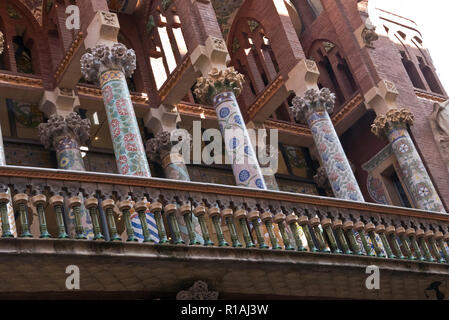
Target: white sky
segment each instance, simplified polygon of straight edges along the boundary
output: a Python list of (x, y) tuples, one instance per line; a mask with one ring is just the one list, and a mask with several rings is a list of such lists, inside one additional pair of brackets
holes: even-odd
[(388, 10), (415, 21), (418, 25), (418, 29), (421, 33), (423, 37), (424, 46), (428, 47), (433, 61), (440, 79), (446, 91), (449, 91), (449, 43), (446, 30), (449, 28), (449, 0), (371, 0), (368, 4)]

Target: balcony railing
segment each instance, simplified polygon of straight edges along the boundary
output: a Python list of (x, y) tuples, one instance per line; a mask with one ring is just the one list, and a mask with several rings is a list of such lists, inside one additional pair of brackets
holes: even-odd
[[(324, 252), (332, 254), (375, 256), (387, 259), (398, 259), (445, 263), (449, 261), (448, 249), (449, 235), (449, 215), (426, 211), (283, 192), (263, 191), (223, 185), (188, 182), (154, 178), (129, 177), (121, 175), (41, 169), (24, 167), (2, 166), (0, 170), (0, 209), (2, 220), (2, 238), (12, 237), (7, 217), (7, 203), (11, 200), (17, 216), (18, 237), (51, 237), (64, 239), (68, 237), (63, 215), (71, 210), (76, 218), (76, 238), (82, 239), (83, 229), (79, 216), (81, 206), (85, 207), (90, 215), (97, 241), (101, 233), (99, 207), (104, 210), (111, 241), (122, 241), (116, 226), (122, 225), (125, 232), (124, 241), (136, 241), (131, 224), (130, 213), (134, 210), (143, 217), (148, 208), (154, 216), (161, 244), (179, 246), (195, 244), (194, 221), (198, 221), (205, 245), (222, 247), (226, 246), (295, 251)], [(32, 210), (38, 214), (39, 234), (32, 234), (28, 222)], [(178, 226), (180, 219), (186, 221), (189, 241), (182, 241)], [(57, 234), (49, 235), (46, 221), (50, 216), (56, 223)], [(145, 238), (145, 242), (153, 242), (149, 236), (149, 229), (143, 218), (141, 232)], [(198, 218), (191, 220), (192, 214)]]

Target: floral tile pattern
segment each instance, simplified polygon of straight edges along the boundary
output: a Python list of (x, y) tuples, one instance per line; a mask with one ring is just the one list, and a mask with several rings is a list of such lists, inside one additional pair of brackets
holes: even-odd
[(407, 188), (419, 208), (425, 210), (440, 212), (445, 212), (443, 205), (424, 166), (418, 153), (417, 152), (408, 132), (405, 128), (400, 128), (394, 127), (388, 132), (387, 136), (392, 145), (392, 149), (402, 171), (402, 176), (404, 179)]
[(100, 82), (102, 89), (112, 140), (116, 158), (117, 167), (120, 173), (124, 175), (138, 176), (147, 177), (151, 177), (149, 166), (147, 160), (145, 151), (133, 107), (126, 81), (122, 71), (115, 70), (111, 70), (103, 73), (100, 77)]
[(338, 137), (332, 124), (329, 114), (325, 111), (311, 113), (307, 120), (310, 128), (317, 148), (322, 160), (322, 164), (325, 168), (332, 188), (336, 197), (339, 198), (363, 202), (364, 200), (362, 194), (353, 174)]
[(219, 121), (219, 126), (224, 138), (225, 145), (227, 156), (232, 162), (232, 166), (237, 186), (261, 189), (267, 189), (254, 149), (250, 141), (237, 101), (233, 92), (223, 92), (214, 97), (214, 104)]

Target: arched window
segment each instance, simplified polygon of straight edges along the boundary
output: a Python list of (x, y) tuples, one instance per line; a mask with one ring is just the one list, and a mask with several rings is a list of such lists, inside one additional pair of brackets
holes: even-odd
[(400, 51), (401, 56), (402, 58), (402, 62), (411, 81), (414, 87), (419, 89), (426, 90), (426, 89), (418, 72), (416, 68), (414, 63), (408, 59), (406, 54), (404, 51)]
[(417, 57), (419, 62), (419, 66), (421, 70), (431, 91), (435, 93), (443, 95), (444, 94), (432, 69), (427, 65), (422, 57)]
[(342, 105), (355, 94), (358, 88), (346, 59), (341, 51), (336, 44), (326, 40), (317, 40), (311, 47), (308, 57), (316, 62), (320, 72), (319, 82), (319, 86), (329, 88), (336, 96), (336, 108)]

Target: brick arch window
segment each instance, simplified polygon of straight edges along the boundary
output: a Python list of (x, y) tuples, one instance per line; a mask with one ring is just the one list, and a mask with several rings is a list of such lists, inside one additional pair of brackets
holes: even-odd
[(0, 9), (0, 15), (3, 20), (2, 32), (4, 33), (5, 41), (5, 47), (9, 48), (3, 55), (8, 57), (4, 59), (4, 68), (15, 72), (29, 74), (41, 74), (39, 56), (43, 48), (43, 37), (39, 30), (39, 25), (29, 10), (28, 10), (20, 3), (8, 1)]
[(318, 82), (319, 87), (327, 87), (333, 91), (336, 95), (336, 108), (344, 104), (347, 100), (351, 98), (358, 89), (351, 70), (343, 52), (339, 49), (337, 45), (327, 40), (318, 40), (313, 43), (309, 52), (309, 58), (316, 62), (320, 72), (319, 83)]
[(402, 58), (402, 62), (411, 81), (414, 87), (419, 89), (426, 90), (426, 89), (422, 80), (419, 74), (413, 61), (409, 60), (407, 56), (405, 51), (400, 51), (400, 53)]
[(432, 68), (428, 65), (426, 63), (423, 58), (418, 56), (417, 58), (418, 60), (420, 69), (431, 91), (435, 93), (443, 95), (444, 94), (442, 89)]
[(149, 52), (150, 60), (150, 64), (153, 71), (154, 78), (157, 89), (160, 89), (169, 76), (183, 60), (188, 52), (182, 31), (180, 18), (177, 13), (176, 8), (173, 1), (153, 1), (150, 16), (149, 14), (145, 30), (149, 41), (143, 45), (146, 46), (145, 50)]
[(239, 31), (234, 34), (232, 41), (231, 56), (231, 64), (241, 73), (245, 76), (245, 86), (249, 87), (248, 92), (252, 93), (252, 97), (246, 97), (246, 104), (253, 100), (257, 95), (261, 94), (270, 83), (278, 76), (280, 69), (272, 47), (270, 40), (267, 36), (261, 23), (255, 19), (246, 17), (240, 19), (235, 25), (234, 29)]

